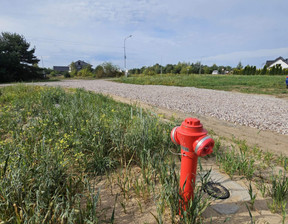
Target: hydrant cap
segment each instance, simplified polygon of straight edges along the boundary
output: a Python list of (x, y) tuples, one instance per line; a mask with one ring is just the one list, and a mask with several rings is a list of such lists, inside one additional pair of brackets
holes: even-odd
[(196, 118), (186, 118), (184, 122), (183, 121), (182, 125), (187, 127), (190, 128), (201, 128), (203, 127), (199, 120)]

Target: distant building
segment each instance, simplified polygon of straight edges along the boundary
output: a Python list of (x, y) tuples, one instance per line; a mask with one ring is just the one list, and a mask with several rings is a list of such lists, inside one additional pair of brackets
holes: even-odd
[(53, 66), (53, 70), (59, 72), (69, 72), (69, 66)]
[(77, 71), (78, 71), (88, 66), (90, 66), (90, 64), (80, 60), (79, 60), (75, 62), (74, 61)]
[(267, 60), (266, 63), (267, 68), (270, 68), (277, 65), (277, 64), (282, 65), (280, 66), (284, 69), (287, 69), (288, 67), (288, 59), (284, 59), (283, 57), (279, 57), (274, 60)]
[[(53, 66), (53, 70), (59, 72), (71, 72), (71, 65), (67, 66)], [(74, 63), (77, 70), (78, 71), (88, 66), (92, 66), (90, 64), (85, 62), (81, 60), (79, 60), (75, 62)]]
[(213, 69), (212, 74), (217, 75), (219, 74), (218, 70), (214, 70)]

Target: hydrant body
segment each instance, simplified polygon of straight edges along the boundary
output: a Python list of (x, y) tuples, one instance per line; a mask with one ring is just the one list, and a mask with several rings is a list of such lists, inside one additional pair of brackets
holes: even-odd
[(197, 161), (199, 156), (203, 156), (213, 153), (214, 141), (211, 137), (207, 136), (207, 131), (203, 127), (199, 120), (195, 118), (187, 118), (182, 123), (180, 127), (176, 127), (172, 129), (171, 134), (171, 140), (176, 144), (181, 146), (181, 161), (180, 184), (180, 193), (186, 203), (192, 198), (193, 200), (193, 193), (195, 185), (196, 177), (197, 165)]

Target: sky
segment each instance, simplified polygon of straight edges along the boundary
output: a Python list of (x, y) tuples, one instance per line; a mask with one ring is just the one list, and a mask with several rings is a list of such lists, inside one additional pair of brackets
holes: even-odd
[(35, 54), (40, 60), (39, 67), (67, 66), (73, 61), (82, 60), (96, 66), (105, 62), (110, 62), (124, 69), (124, 41), (125, 43), (127, 69), (153, 65), (157, 63), (163, 65), (181, 62), (202, 63), (210, 66), (214, 64), (235, 67), (240, 62), (244, 65), (254, 65), (261, 69), (267, 60), (273, 60), (280, 56), (288, 59), (288, 31), (287, 27), (288, 9), (288, 0), (164, 0), (0, 0), (0, 32), (7, 32), (16, 33), (24, 36), (31, 46), (36, 48)]

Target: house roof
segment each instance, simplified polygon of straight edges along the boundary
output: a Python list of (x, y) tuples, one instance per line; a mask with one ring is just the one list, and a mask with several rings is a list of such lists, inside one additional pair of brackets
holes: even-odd
[(281, 60), (287, 64), (288, 66), (288, 58), (286, 59), (284, 59), (284, 58), (280, 56), (281, 57), (279, 57), (274, 60), (267, 60), (266, 63), (267, 68), (268, 67), (274, 63), (279, 60)]
[(75, 64), (84, 65), (89, 65), (89, 63), (87, 63), (81, 60), (79, 60), (75, 62)]
[(59, 72), (64, 71), (69, 71), (69, 66), (53, 66), (53, 70), (57, 71), (61, 71)]

